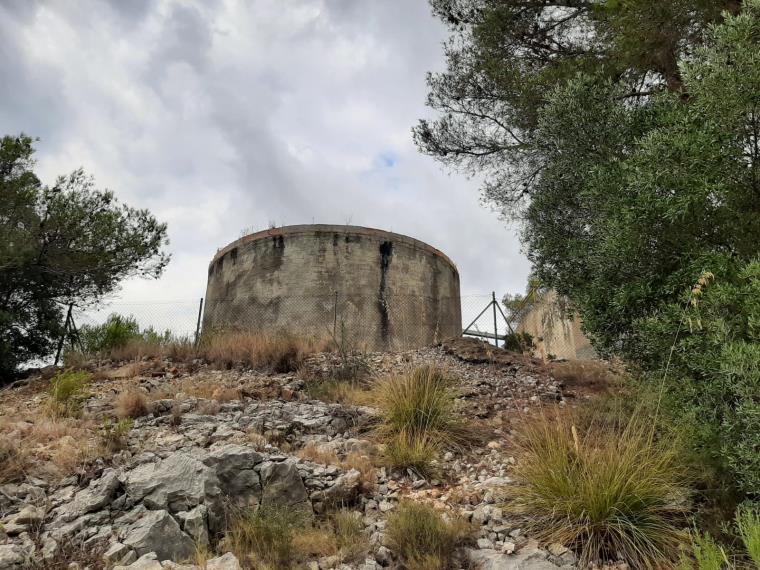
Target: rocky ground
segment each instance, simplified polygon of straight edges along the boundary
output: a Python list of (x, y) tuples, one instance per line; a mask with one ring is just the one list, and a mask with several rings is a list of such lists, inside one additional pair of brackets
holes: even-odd
[[(586, 396), (585, 388), (560, 383), (543, 364), (522, 356), (489, 349), (473, 341), (459, 340), (438, 347), (402, 353), (366, 355), (370, 376), (379, 376), (434, 362), (459, 379), (460, 403), (465, 415), (481, 423), (487, 436), (474, 450), (448, 450), (433, 467), (435, 475), (425, 479), (412, 471), (392, 472), (376, 463), (372, 429), (379, 419), (371, 407), (328, 403), (308, 398), (308, 385), (329, 374), (338, 357), (324, 354), (311, 357), (297, 374), (270, 374), (249, 370), (212, 370), (201, 363), (145, 362), (118, 366), (108, 363), (96, 369), (85, 406), (84, 420), (97, 427), (41, 442), (21, 482), (0, 485), (0, 570), (28, 568), (118, 568), (122, 569), (199, 568), (187, 562), (225, 528), (225, 513), (236, 505), (284, 505), (316, 518), (339, 505), (357, 513), (370, 546), (363, 560), (348, 563), (333, 555), (307, 561), (310, 570), (395, 568), (399, 562), (384, 538), (386, 518), (403, 497), (428, 502), (440, 510), (465, 517), (478, 529), (472, 543), (461, 555), (462, 568), (541, 570), (574, 567), (574, 555), (560, 544), (540, 545), (523, 530), (524, 522), (504, 509), (502, 497), (515, 461), (509, 441), (515, 426), (545, 402), (566, 405)], [(102, 432), (103, 421), (113, 416), (116, 396), (127, 389), (142, 391), (150, 399), (150, 414), (137, 419), (114, 455), (88, 458), (67, 471), (53, 461), (64, 439), (74, 450), (78, 439)], [(38, 409), (45, 402), (47, 381), (42, 376), (0, 392), (0, 418), (3, 438), (21, 438), (39, 423)], [(233, 554), (220, 552), (205, 565), (216, 570), (241, 568)]]

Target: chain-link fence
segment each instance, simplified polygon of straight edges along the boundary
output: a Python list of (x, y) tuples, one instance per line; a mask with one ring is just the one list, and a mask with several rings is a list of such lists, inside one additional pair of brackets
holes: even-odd
[(577, 354), (575, 323), (561, 319), (534, 304), (507, 308), (494, 293), (466, 295), (456, 298), (436, 298), (413, 295), (396, 294), (384, 296), (332, 291), (322, 295), (298, 296), (260, 302), (253, 299), (217, 299), (205, 304), (202, 299), (132, 303), (113, 302), (94, 310), (73, 310), (73, 319), (78, 328), (103, 324), (112, 313), (134, 319), (141, 329), (176, 338), (195, 339), (202, 331), (225, 330), (285, 331), (296, 334), (349, 342), (355, 346), (370, 350), (400, 350), (428, 345), (463, 334), (513, 349), (528, 348), (524, 343), (527, 333), (532, 339), (534, 355), (545, 358), (582, 358), (587, 356)]

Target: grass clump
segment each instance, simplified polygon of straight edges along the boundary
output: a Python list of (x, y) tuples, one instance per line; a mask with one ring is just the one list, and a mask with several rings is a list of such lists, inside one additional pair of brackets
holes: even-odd
[(407, 501), (401, 503), (395, 511), (387, 518), (387, 538), (392, 549), (402, 557), (405, 567), (411, 570), (446, 570), (454, 567), (454, 555), (457, 547), (467, 541), (471, 534), (471, 529), (467, 524), (458, 519), (446, 521), (432, 506)]
[(253, 567), (278, 568), (286, 567), (293, 556), (293, 537), (296, 530), (304, 527), (303, 515), (285, 507), (269, 506), (263, 505), (254, 510), (249, 509), (240, 511), (233, 514), (223, 541), (225, 547), (230, 549), (244, 565), (252, 565)]
[(133, 420), (130, 418), (125, 418), (113, 423), (108, 419), (104, 422), (101, 433), (101, 442), (105, 450), (111, 453), (122, 450), (126, 447), (126, 443), (127, 437), (133, 426)]
[(511, 491), (514, 497), (513, 509), (530, 515), (530, 525), (536, 539), (564, 544), (578, 552), (582, 566), (621, 557), (633, 567), (650, 569), (672, 565), (678, 558), (678, 549), (685, 536), (677, 527), (683, 523), (684, 480), (680, 458), (673, 444), (656, 440), (651, 426), (635, 417), (618, 430), (590, 428), (581, 434), (567, 417), (561, 416), (553, 419), (542, 416), (527, 424), (519, 444), (522, 450), (515, 475), (517, 484)]
[(135, 419), (146, 415), (151, 411), (148, 402), (147, 397), (141, 392), (133, 390), (129, 390), (119, 394), (116, 401), (115, 407), (116, 415), (120, 418), (130, 418)]
[(86, 389), (90, 376), (88, 372), (68, 370), (58, 374), (52, 378), (46, 409), (48, 415), (54, 418), (73, 417), (79, 417), (87, 396)]
[(736, 517), (736, 525), (738, 533), (749, 556), (758, 568), (760, 568), (760, 511), (756, 508), (746, 506), (742, 506), (737, 510)]
[(29, 458), (27, 453), (23, 447), (17, 442), (2, 438), (0, 441), (0, 485), (17, 482), (23, 479), (26, 471)]
[(475, 437), (474, 431), (457, 415), (455, 394), (452, 388), (454, 382), (440, 369), (433, 366), (422, 366), (403, 375), (390, 377), (378, 382), (375, 388), (375, 400), (383, 415), (383, 423), (379, 432), (386, 447), (386, 457), (392, 467), (407, 467), (426, 472), (440, 445), (465, 446)]

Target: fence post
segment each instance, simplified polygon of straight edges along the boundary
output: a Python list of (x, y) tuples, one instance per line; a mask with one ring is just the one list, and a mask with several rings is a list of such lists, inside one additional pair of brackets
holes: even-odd
[(493, 317), (494, 325), (494, 337), (495, 345), (498, 349), (498, 340), (497, 317), (497, 303), (495, 295), (495, 292), (492, 292)]
[(337, 313), (338, 295), (338, 291), (336, 290), (334, 294), (335, 295), (334, 304), (334, 314), (333, 335), (333, 340), (337, 339), (336, 335), (337, 333), (336, 326), (337, 328)]
[(199, 338), (201, 322), (203, 306), (203, 297), (200, 298), (199, 307), (197, 321), (195, 335), (195, 344), (197, 345), (199, 341)]
[(73, 303), (69, 303), (64, 325), (64, 330), (59, 341), (58, 345), (55, 359), (54, 366), (57, 366), (59, 361), (65, 340), (66, 337), (69, 330), (69, 322), (72, 316)]

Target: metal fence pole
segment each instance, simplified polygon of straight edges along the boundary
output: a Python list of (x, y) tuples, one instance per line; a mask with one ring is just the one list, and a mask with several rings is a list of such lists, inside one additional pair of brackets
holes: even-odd
[(333, 339), (337, 339), (336, 335), (337, 333), (337, 313), (338, 295), (338, 291), (336, 290), (334, 294), (335, 294), (334, 305), (334, 313), (333, 334)]
[(492, 292), (493, 317), (494, 325), (494, 339), (495, 345), (498, 349), (498, 340), (497, 317), (497, 303), (495, 295), (495, 292)]
[(57, 366), (59, 361), (65, 340), (66, 337), (69, 331), (69, 322), (72, 316), (73, 303), (69, 303), (64, 325), (64, 330), (59, 341), (58, 345), (55, 359), (54, 366)]
[(199, 306), (197, 321), (195, 335), (195, 339), (194, 341), (196, 345), (198, 344), (200, 331), (201, 322), (203, 306), (203, 300), (202, 296), (200, 299)]

